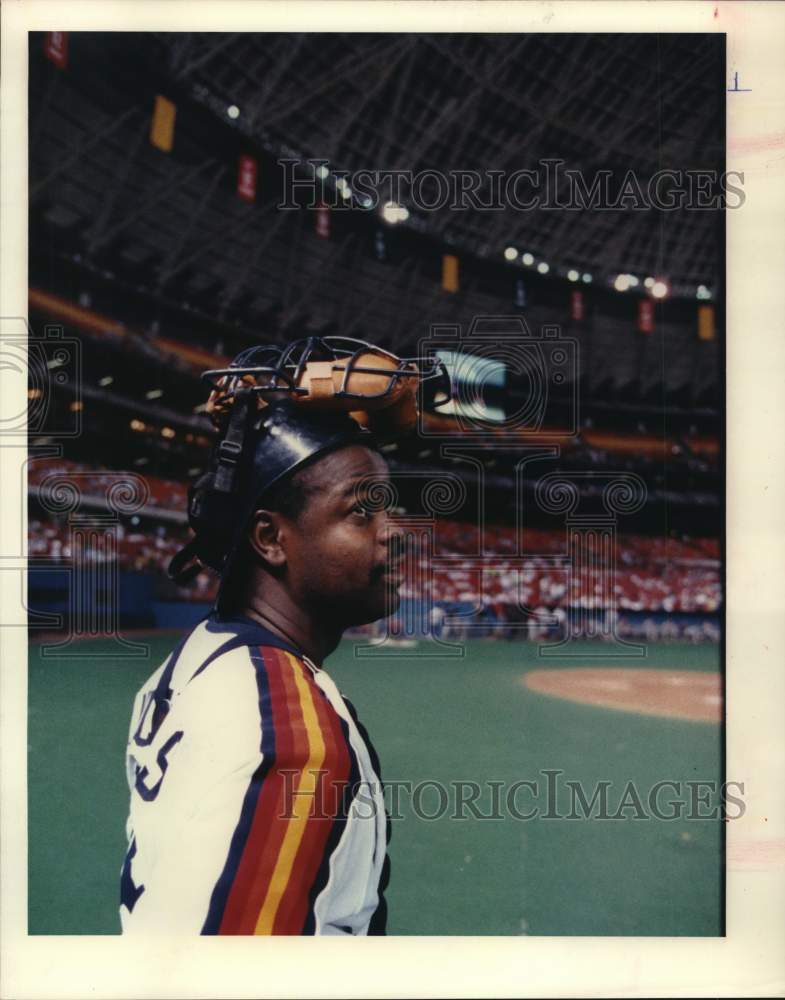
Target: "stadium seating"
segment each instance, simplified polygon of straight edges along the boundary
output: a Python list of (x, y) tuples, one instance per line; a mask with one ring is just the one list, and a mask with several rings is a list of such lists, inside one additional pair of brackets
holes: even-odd
[[(416, 579), (403, 583), (402, 597), (417, 600), (427, 597), (439, 603), (493, 606), (497, 617), (506, 617), (502, 608), (522, 606), (530, 608), (600, 607), (607, 603), (611, 586), (616, 608), (637, 612), (712, 613), (720, 608), (719, 540), (622, 535), (618, 540), (612, 583), (606, 566), (582, 573), (571, 583), (565, 555), (566, 543), (563, 531), (524, 528), (522, 555), (516, 556), (515, 529), (508, 525), (486, 525), (481, 564), (479, 530), (474, 524), (442, 519), (434, 524), (434, 557), (431, 572), (424, 560), (417, 568)], [(123, 518), (117, 523), (119, 567), (164, 576), (169, 560), (189, 536), (185, 523), (186, 484), (146, 475), (150, 498), (144, 510), (144, 526)], [(68, 460), (30, 466), (29, 489), (34, 500), (59, 477), (77, 476), (85, 501), (103, 505), (107, 487), (118, 481), (118, 474)], [(29, 521), (29, 556), (35, 559), (66, 560), (73, 558), (67, 520), (38, 511)], [(170, 588), (180, 597), (203, 601), (214, 593), (214, 582), (204, 575), (188, 588)], [(84, 559), (107, 559), (101, 549), (85, 551)], [(173, 512), (179, 513), (182, 524), (170, 523)], [(167, 524), (159, 520), (162, 510), (170, 516)]]

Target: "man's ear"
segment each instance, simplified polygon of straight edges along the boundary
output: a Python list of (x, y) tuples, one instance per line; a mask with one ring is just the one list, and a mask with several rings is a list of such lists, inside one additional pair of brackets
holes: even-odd
[(282, 518), (277, 512), (260, 509), (254, 513), (248, 534), (248, 542), (253, 552), (270, 566), (281, 567), (286, 564), (286, 556), (281, 536)]

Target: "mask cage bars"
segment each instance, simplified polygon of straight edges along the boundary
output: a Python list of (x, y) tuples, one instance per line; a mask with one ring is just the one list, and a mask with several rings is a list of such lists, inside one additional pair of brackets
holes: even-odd
[[(419, 382), (438, 381), (433, 388), (433, 396), (444, 395), (434, 406), (442, 406), (453, 398), (450, 378), (444, 362), (430, 357), (400, 358), (390, 352), (358, 339), (336, 336), (312, 337), (296, 341), (283, 348), (267, 345), (249, 348), (237, 355), (229, 367), (205, 371), (200, 377), (225, 400), (232, 398), (241, 385), (256, 393), (280, 392), (295, 395), (307, 395), (309, 390), (297, 385), (310, 362), (333, 361), (335, 370), (343, 372), (340, 389), (335, 391), (335, 397), (361, 400), (383, 398), (391, 394), (401, 378), (417, 377)], [(388, 379), (384, 391), (372, 395), (347, 390), (349, 380), (354, 373), (380, 375)], [(358, 363), (358, 358), (365, 353), (379, 354), (393, 363), (393, 368)], [(242, 382), (243, 376), (250, 376), (257, 382), (254, 387)]]

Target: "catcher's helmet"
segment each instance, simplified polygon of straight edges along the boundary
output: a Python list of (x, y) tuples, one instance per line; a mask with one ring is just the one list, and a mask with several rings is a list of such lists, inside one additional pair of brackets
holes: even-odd
[(376, 447), (379, 441), (399, 434), (415, 423), (417, 411), (415, 391), (423, 379), (438, 379), (444, 398), (450, 399), (449, 379), (442, 364), (428, 360), (421, 369), (414, 359), (401, 359), (368, 344), (346, 338), (310, 338), (282, 348), (262, 346), (241, 353), (227, 369), (207, 371), (202, 375), (212, 388), (207, 409), (219, 434), (208, 471), (189, 488), (188, 518), (195, 537), (170, 561), (169, 578), (184, 585), (207, 566), (222, 576), (217, 602), (219, 611), (227, 591), (226, 585), (253, 512), (266, 492), (305, 465), (328, 452), (354, 444)]

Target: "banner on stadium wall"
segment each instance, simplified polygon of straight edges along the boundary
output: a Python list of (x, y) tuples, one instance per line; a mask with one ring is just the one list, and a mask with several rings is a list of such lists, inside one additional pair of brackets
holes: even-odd
[(638, 330), (643, 333), (651, 333), (654, 329), (654, 310), (652, 300), (648, 298), (641, 298), (638, 304)]
[(444, 254), (442, 260), (442, 289), (453, 294), (459, 290), (459, 261), (457, 256), (450, 254)]
[(525, 284), (522, 278), (517, 278), (515, 285), (515, 296), (514, 303), (517, 308), (526, 308), (527, 300)]
[(251, 203), (255, 202), (256, 198), (257, 170), (257, 161), (251, 156), (244, 154), (239, 157), (237, 183), (237, 193), (240, 198)]
[(714, 340), (716, 335), (715, 324), (715, 314), (713, 306), (703, 305), (698, 308), (698, 336), (701, 341), (710, 341)]
[(60, 69), (65, 69), (67, 65), (68, 47), (68, 32), (47, 32), (45, 35), (44, 50), (46, 57)]
[(315, 222), (315, 230), (317, 237), (324, 239), (328, 239), (330, 235), (330, 225), (329, 208), (323, 204), (319, 204), (316, 209)]
[(585, 315), (583, 294), (581, 290), (576, 289), (571, 292), (570, 305), (570, 312), (571, 320), (579, 322), (583, 320)]
[(173, 147), (174, 131), (176, 112), (176, 105), (171, 101), (160, 95), (156, 95), (150, 134), (150, 143), (160, 150), (169, 153)]

